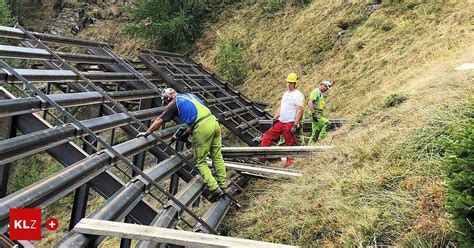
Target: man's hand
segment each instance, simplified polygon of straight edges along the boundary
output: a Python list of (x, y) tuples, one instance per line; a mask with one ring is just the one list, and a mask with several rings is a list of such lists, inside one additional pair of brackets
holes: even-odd
[(295, 135), (296, 134), (298, 129), (299, 129), (299, 125), (292, 125), (294, 126), (290, 129), (290, 133), (293, 135)]
[(186, 142), (188, 139), (191, 133), (187, 128), (181, 135), (179, 138), (180, 140)]
[(312, 114), (312, 118), (316, 123), (318, 120), (318, 114), (314, 112)]
[(145, 137), (146, 137), (150, 134), (147, 132), (139, 132), (136, 137), (136, 138)]

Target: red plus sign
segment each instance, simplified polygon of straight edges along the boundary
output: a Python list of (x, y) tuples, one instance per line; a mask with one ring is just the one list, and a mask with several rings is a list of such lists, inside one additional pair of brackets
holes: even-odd
[(59, 223), (57, 219), (53, 217), (49, 218), (48, 218), (45, 223), (46, 228), (50, 231), (55, 231), (59, 227)]

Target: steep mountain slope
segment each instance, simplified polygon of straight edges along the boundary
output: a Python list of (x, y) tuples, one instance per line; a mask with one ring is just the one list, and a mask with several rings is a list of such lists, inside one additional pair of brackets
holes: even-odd
[[(245, 82), (240, 88), (247, 95), (254, 99), (269, 102), (275, 108), (285, 87), (284, 78), (292, 70), (301, 76), (300, 88), (305, 95), (323, 79), (333, 80), (336, 84), (328, 94), (327, 116), (334, 118), (349, 118), (351, 123), (333, 133), (323, 142), (337, 145), (337, 150), (298, 161), (296, 167), (304, 170), (304, 177), (295, 181), (257, 181), (247, 191), (244, 208), (225, 222), (224, 230), (228, 235), (308, 246), (375, 245), (442, 246), (459, 244), (447, 215), (443, 210), (443, 188), (445, 177), (443, 167), (443, 150), (438, 141), (462, 127), (473, 110), (469, 108), (474, 90), (473, 71), (455, 71), (458, 65), (465, 62), (474, 62), (474, 8), (471, 1), (319, 1), (297, 7), (272, 1), (241, 1), (226, 7), (219, 14), (217, 19), (207, 24), (192, 56), (207, 66), (217, 70), (221, 42), (234, 38), (243, 52), (248, 70)], [(125, 11), (124, 1), (92, 1), (86, 14), (98, 19), (83, 29), (78, 35), (118, 43), (117, 50), (124, 55), (134, 57), (135, 48), (155, 43), (150, 41), (128, 37), (120, 33), (117, 13)], [(68, 3), (57, 16), (51, 14), (60, 24), (84, 5), (83, 1), (62, 1)], [(51, 26), (49, 21), (42, 22), (48, 15), (38, 14), (38, 18), (28, 18), (27, 26), (43, 32), (43, 26)], [(69, 212), (63, 209), (72, 201), (70, 197), (47, 211), (57, 211), (63, 221), (67, 221)], [(51, 245), (62, 233), (58, 232), (38, 245)], [(101, 199), (92, 201), (90, 211), (97, 206)], [(66, 26), (66, 35), (70, 34), (70, 23)], [(103, 246), (118, 245), (116, 240)], [(48, 4), (47, 11), (52, 11), (54, 5)]]
[(474, 5), (469, 1), (452, 1), (439, 3), (432, 1), (376, 1), (372, 3), (365, 1), (316, 1), (300, 7), (281, 5), (276, 9), (268, 7), (267, 1), (258, 3), (238, 3), (226, 8), (215, 23), (209, 23), (193, 57), (211, 68), (218, 68), (219, 41), (236, 38), (244, 52), (250, 71), (241, 90), (252, 98), (266, 101), (276, 106), (285, 87), (284, 76), (293, 71), (300, 75), (300, 88), (306, 97), (322, 78), (332, 80), (336, 83), (329, 93), (327, 103), (327, 116), (334, 118), (344, 117), (350, 119), (350, 124), (330, 135), (324, 142), (335, 144), (338, 148), (329, 153), (315, 155), (312, 159), (300, 160), (296, 166), (305, 172), (304, 178), (294, 181), (257, 182), (249, 189), (244, 209), (226, 222), (229, 235), (309, 246), (316, 245), (445, 245), (458, 244), (448, 218), (443, 209), (443, 150), (438, 141), (465, 125), (473, 109), (468, 107), (474, 92), (473, 71), (455, 71), (460, 62), (474, 62), (474, 15)]

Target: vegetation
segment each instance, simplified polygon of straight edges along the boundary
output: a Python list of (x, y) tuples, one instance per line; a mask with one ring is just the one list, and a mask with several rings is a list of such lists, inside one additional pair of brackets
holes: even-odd
[(464, 118), (459, 118), (458, 124), (463, 128), (459, 130), (450, 138), (446, 140), (446, 152), (447, 156), (446, 160), (447, 170), (447, 186), (445, 202), (447, 211), (451, 214), (458, 231), (458, 235), (465, 244), (470, 247), (474, 246), (474, 156), (474, 104), (471, 104), (468, 110), (465, 114)]
[(218, 75), (227, 81), (235, 85), (241, 84), (245, 81), (246, 77), (249, 72), (249, 68), (245, 63), (245, 52), (240, 43), (236, 37), (233, 36), (229, 38), (220, 38), (218, 45), (218, 54), (216, 57), (216, 68)]
[(259, 0), (259, 4), (262, 11), (262, 13), (268, 12), (269, 13), (273, 13), (284, 9), (287, 5), (296, 7), (301, 6), (310, 2), (312, 1), (308, 0), (292, 0), (288, 1), (278, 0)]
[[(125, 31), (140, 38), (120, 39), (114, 22), (103, 21), (82, 34), (88, 37), (114, 37), (114, 42), (122, 43), (119, 53), (132, 58), (136, 47), (158, 43), (161, 49), (187, 51), (196, 40), (195, 59), (210, 67), (231, 82), (242, 83), (239, 87), (249, 98), (270, 102), (274, 108), (285, 89), (283, 82), (288, 72), (296, 71), (302, 81), (298, 87), (306, 96), (324, 78), (336, 82), (328, 93), (326, 114), (330, 118), (348, 118), (350, 123), (332, 133), (324, 142), (338, 148), (298, 161), (296, 167), (304, 172), (298, 180), (256, 181), (248, 188), (242, 200), (244, 207), (226, 220), (221, 231), (232, 236), (306, 246), (443, 246), (472, 246), (472, 135), (472, 107), (474, 87), (472, 71), (458, 72), (453, 70), (460, 62), (471, 61), (474, 53), (472, 25), (474, 6), (464, 1), (439, 2), (433, 1), (278, 1), (241, 1), (225, 7), (214, 20), (203, 24), (207, 15), (205, 1), (140, 0), (136, 8), (130, 10), (135, 22), (125, 26)], [(28, 184), (22, 175), (29, 161), (21, 165), (14, 164), (13, 191)], [(35, 181), (60, 168), (57, 163), (51, 162), (51, 167), (33, 164), (42, 170), (35, 172)], [(65, 223), (67, 218), (63, 207), (71, 202), (70, 198), (47, 209), (52, 212), (60, 209)], [(44, 241), (47, 247), (64, 233), (58, 233)], [(91, 201), (90, 211), (103, 202), (102, 198)]]
[(46, 177), (62, 169), (63, 167), (51, 157), (39, 154), (34, 156), (28, 157), (27, 159), (16, 161), (12, 163), (11, 172), (11, 176), (9, 180), (9, 186), (8, 188), (10, 192), (14, 192)]
[(390, 94), (385, 100), (383, 104), (383, 107), (387, 108), (394, 107), (406, 101), (408, 98), (405, 96), (397, 94)]
[(0, 25), (11, 25), (13, 22), (13, 20), (11, 16), (11, 12), (10, 7), (6, 1), (4, 0), (0, 0)]
[(129, 9), (135, 22), (124, 26), (125, 33), (127, 33), (154, 40), (158, 40), (160, 49), (172, 51), (185, 51), (189, 49), (190, 43), (194, 41), (198, 33), (205, 15), (206, 6), (203, 0), (189, 0), (181, 1), (159, 0), (139, 0), (135, 8)]
[(303, 171), (303, 177), (296, 180), (268, 181), (256, 181), (247, 189), (242, 210), (225, 220), (223, 229), (228, 235), (305, 246), (366, 246), (370, 245), (417, 246), (469, 246), (455, 234), (449, 215), (444, 209), (446, 171), (444, 162), (449, 150), (443, 142), (465, 127), (464, 122), (473, 90), (473, 72), (457, 72), (453, 70), (460, 63), (472, 60), (473, 45), (472, 21), (473, 6), (464, 2), (373, 1), (331, 2), (313, 1), (302, 8), (288, 5), (272, 14), (262, 11), (261, 3), (241, 3), (225, 8), (215, 23), (209, 23), (193, 56), (202, 63), (217, 71), (220, 40), (223, 34), (231, 33), (245, 44), (245, 63), (251, 67), (244, 84), (239, 87), (250, 98), (270, 102), (274, 108), (285, 89), (283, 82), (288, 72), (296, 71), (302, 81), (298, 86), (305, 96), (323, 79), (334, 80), (334, 87), (328, 92), (326, 113), (329, 118), (348, 118), (351, 123), (329, 135), (324, 141), (337, 146), (333, 151), (298, 161), (296, 167)]

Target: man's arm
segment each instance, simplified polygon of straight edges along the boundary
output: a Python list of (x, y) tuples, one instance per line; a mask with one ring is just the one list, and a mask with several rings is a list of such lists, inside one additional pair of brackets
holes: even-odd
[(301, 119), (302, 116), (304, 111), (304, 95), (300, 93), (296, 100), (295, 104), (297, 105), (295, 119), (294, 125), (299, 126)]
[(139, 137), (145, 137), (149, 135), (155, 131), (162, 125), (167, 122), (173, 120), (177, 115), (177, 106), (175, 101), (174, 101), (170, 103), (166, 106), (166, 107), (162, 114), (156, 119), (148, 129), (146, 132), (141, 132), (136, 136)]
[(280, 108), (282, 107), (279, 106), (276, 111), (273, 118), (276, 120), (277, 119), (280, 117)]
[(304, 111), (304, 107), (303, 106), (299, 106), (298, 105), (296, 114), (295, 119), (295, 125), (299, 125), (300, 121)]
[(310, 111), (311, 112), (313, 112), (313, 101), (311, 98), (309, 99), (307, 104)]
[(147, 133), (150, 134), (155, 131), (164, 123), (165, 123), (164, 120), (158, 117), (152, 124), (149, 128), (148, 127)]
[(152, 133), (160, 127), (165, 121), (159, 117), (152, 123), (152, 124), (148, 129), (146, 132), (139, 132), (135, 138), (146, 137)]
[(314, 102), (318, 100), (319, 95), (317, 94), (317, 90), (313, 90), (312, 92), (311, 90), (310, 96), (308, 102), (308, 106), (310, 110), (311, 113), (313, 113), (314, 109), (314, 105), (313, 107)]

